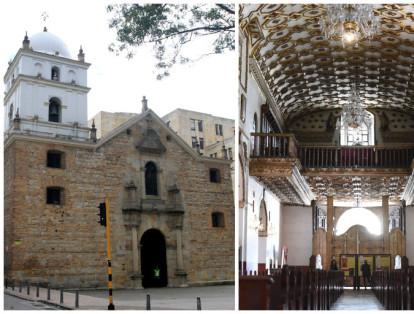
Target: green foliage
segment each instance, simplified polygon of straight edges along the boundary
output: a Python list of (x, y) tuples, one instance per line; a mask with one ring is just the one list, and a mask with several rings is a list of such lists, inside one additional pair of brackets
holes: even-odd
[(133, 58), (135, 48), (147, 43), (152, 43), (157, 61), (156, 66), (158, 70), (157, 78), (161, 79), (169, 74), (169, 70), (177, 63), (185, 63), (192, 60), (182, 54), (182, 48), (194, 39), (204, 36), (214, 36), (212, 51), (206, 51), (202, 55), (222, 53), (227, 50), (235, 50), (235, 44), (234, 39), (235, 23), (234, 4), (143, 4), (122, 4), (120, 5), (108, 5), (107, 10), (111, 15), (109, 27), (115, 29), (117, 34), (117, 43), (110, 43), (109, 50), (118, 54), (125, 54), (127, 58)]

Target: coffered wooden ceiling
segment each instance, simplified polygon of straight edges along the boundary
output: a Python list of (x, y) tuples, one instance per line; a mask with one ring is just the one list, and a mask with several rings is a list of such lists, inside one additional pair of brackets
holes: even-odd
[(240, 6), (240, 28), (247, 35), (250, 55), (256, 59), (285, 120), (314, 111), (341, 107), (347, 100), (352, 82), (356, 84), (361, 98), (369, 108), (384, 108), (401, 110), (407, 112), (414, 109), (414, 74), (413, 70), (414, 46), (414, 4), (398, 4), (374, 5), (375, 14), (380, 15), (381, 25), (380, 32), (371, 40), (360, 40), (358, 47), (344, 48), (339, 40), (327, 40), (321, 32), (319, 22), (326, 9), (323, 4), (271, 4), (265, 5), (254, 4)]

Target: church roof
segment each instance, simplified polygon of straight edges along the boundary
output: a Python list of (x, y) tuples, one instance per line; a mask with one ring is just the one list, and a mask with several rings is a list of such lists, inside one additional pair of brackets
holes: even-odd
[(63, 40), (57, 36), (49, 32), (45, 29), (44, 31), (30, 36), (30, 47), (35, 51), (41, 52), (53, 55), (56, 55), (67, 58), (71, 58), (69, 50)]

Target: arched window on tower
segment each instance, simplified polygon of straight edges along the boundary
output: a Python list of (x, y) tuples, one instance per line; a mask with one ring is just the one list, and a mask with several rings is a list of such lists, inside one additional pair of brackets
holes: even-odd
[(146, 195), (152, 195), (157, 196), (158, 194), (157, 174), (157, 170), (156, 165), (152, 162), (148, 162), (145, 166), (145, 189)]
[(54, 66), (53, 66), (51, 70), (51, 79), (55, 81), (60, 81), (60, 69), (58, 67)]
[(61, 102), (58, 98), (54, 97), (49, 100), (49, 121), (52, 122), (61, 122)]
[(69, 83), (74, 84), (76, 84), (76, 75), (74, 71), (73, 70), (69, 70), (68, 73), (68, 79)]

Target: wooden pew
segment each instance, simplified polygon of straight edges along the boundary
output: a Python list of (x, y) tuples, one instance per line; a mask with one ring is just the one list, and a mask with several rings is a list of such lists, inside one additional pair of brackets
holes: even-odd
[(406, 269), (392, 270), (378, 270), (373, 273), (373, 291), (376, 296), (385, 309), (390, 310), (414, 310), (414, 267), (404, 268)]
[(330, 272), (311, 269), (307, 266), (287, 266), (282, 269), (272, 269), (260, 274), (256, 273), (244, 274), (239, 277), (239, 310), (263, 310), (267, 309), (278, 310), (325, 310), (330, 309), (332, 305), (339, 297), (343, 291), (344, 277), (342, 272), (336, 271)]

